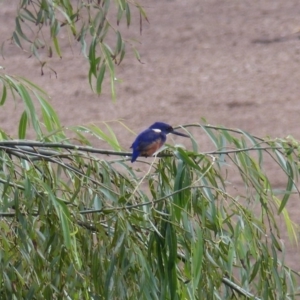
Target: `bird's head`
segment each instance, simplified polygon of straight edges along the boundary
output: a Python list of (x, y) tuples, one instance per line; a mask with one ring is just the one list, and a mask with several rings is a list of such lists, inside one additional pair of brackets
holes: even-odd
[(167, 135), (167, 134), (171, 133), (177, 135), (187, 137), (189, 137), (190, 136), (176, 131), (175, 131), (171, 125), (161, 122), (156, 122), (150, 126), (149, 129), (151, 129), (155, 131), (161, 132)]

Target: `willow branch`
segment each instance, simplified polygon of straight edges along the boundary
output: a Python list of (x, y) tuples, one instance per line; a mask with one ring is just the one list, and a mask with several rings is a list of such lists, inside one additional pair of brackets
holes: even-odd
[[(131, 152), (127, 152), (107, 150), (96, 148), (74, 145), (65, 144), (61, 143), (48, 143), (31, 141), (17, 140), (12, 140), (8, 141), (0, 141), (0, 149), (11, 153), (16, 155), (16, 152), (22, 152), (26, 151), (26, 153), (32, 155), (33, 157), (37, 157), (37, 154), (42, 154), (45, 160), (46, 156), (55, 157), (67, 158), (74, 154), (74, 153), (54, 151), (45, 149), (49, 148), (64, 149), (79, 152), (92, 153), (106, 155), (123, 156), (127, 157), (131, 156)], [(206, 154), (214, 155), (236, 153), (250, 151), (273, 150), (282, 150), (285, 148), (279, 146), (275, 147), (269, 146), (261, 147), (254, 146), (245, 148), (233, 149), (217, 151), (212, 151), (200, 153), (200, 155), (208, 155)], [(170, 157), (174, 155), (171, 153), (160, 153), (156, 156), (161, 157)], [(196, 154), (191, 153), (191, 157)]]

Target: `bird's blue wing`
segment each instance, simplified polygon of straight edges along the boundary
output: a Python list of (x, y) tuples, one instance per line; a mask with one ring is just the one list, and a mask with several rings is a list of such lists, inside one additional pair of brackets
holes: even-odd
[(145, 156), (150, 156), (155, 152), (163, 145), (166, 140), (166, 135), (160, 132), (157, 132), (151, 129), (147, 129), (138, 135), (138, 136), (132, 145), (131, 148), (133, 148), (133, 152), (131, 161), (134, 162), (138, 156), (142, 155)]

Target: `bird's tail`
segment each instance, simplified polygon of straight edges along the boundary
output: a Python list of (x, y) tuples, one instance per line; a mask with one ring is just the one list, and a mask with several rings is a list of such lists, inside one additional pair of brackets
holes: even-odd
[(131, 161), (132, 163), (136, 160), (139, 155), (139, 152), (137, 151), (133, 151)]

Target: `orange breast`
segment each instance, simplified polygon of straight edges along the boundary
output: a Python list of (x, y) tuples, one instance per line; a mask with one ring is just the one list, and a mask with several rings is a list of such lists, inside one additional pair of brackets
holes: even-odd
[(163, 143), (163, 141), (161, 139), (157, 139), (157, 140), (153, 142), (146, 147), (142, 150), (140, 152), (142, 156), (152, 156), (158, 149), (162, 147)]

